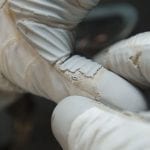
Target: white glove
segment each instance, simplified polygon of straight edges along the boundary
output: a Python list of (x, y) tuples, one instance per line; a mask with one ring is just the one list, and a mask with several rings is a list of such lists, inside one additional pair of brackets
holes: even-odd
[[(59, 142), (65, 150), (121, 150), (148, 150), (150, 146), (150, 139), (149, 141), (150, 133), (150, 112), (142, 112), (138, 114), (134, 114), (130, 112), (117, 111), (105, 106), (104, 104), (94, 102), (90, 99), (82, 97), (69, 97), (60, 103), (56, 108), (53, 114), (52, 121), (52, 126), (54, 134)], [(150, 65), (149, 57), (150, 49), (149, 43), (150, 39), (150, 34), (149, 32), (143, 33), (122, 41), (110, 47), (95, 57), (96, 61), (101, 63), (107, 68), (117, 73), (141, 87), (145, 88), (149, 88)]]
[[(73, 29), (83, 18), (87, 13), (90, 8), (97, 4), (98, 0), (53, 0), (49, 1), (45, 0), (2, 0), (0, 3), (0, 31), (1, 35), (0, 40), (0, 71), (1, 75), (0, 82), (0, 90), (11, 93), (15, 93), (30, 92), (53, 100), (57, 102), (70, 95), (78, 95), (85, 96), (112, 106), (133, 111), (140, 111), (146, 109), (144, 98), (140, 91), (125, 80), (113, 73), (107, 70), (100, 65), (96, 63), (79, 56), (75, 56), (69, 57), (72, 49), (74, 40), (73, 35)], [(123, 140), (126, 142), (129, 137), (126, 132), (131, 126), (131, 141), (134, 141), (133, 146), (139, 145), (139, 147), (144, 145), (149, 146), (147, 139), (149, 128), (147, 124), (137, 120), (132, 121), (125, 116), (118, 112), (111, 110), (103, 105), (97, 106), (102, 109), (93, 108), (93, 102), (80, 97), (74, 98), (76, 101), (72, 102), (71, 97), (65, 106), (58, 105), (53, 117), (53, 126), (54, 132), (64, 149), (84, 149), (97, 149), (99, 142), (94, 136), (96, 131), (101, 134), (99, 125), (106, 127), (108, 126), (104, 119), (108, 119), (109, 124), (107, 130), (103, 130), (104, 135), (98, 135), (98, 138), (105, 139), (107, 135), (104, 131), (108, 132), (108, 139), (104, 142), (100, 140), (104, 149), (109, 149), (108, 144), (114, 137), (113, 132), (117, 138), (119, 134), (126, 135)], [(90, 123), (97, 119), (97, 121), (94, 125), (95, 127), (90, 128)], [(114, 147), (121, 147), (123, 143), (115, 145), (114, 141)], [(145, 140), (142, 141), (140, 136), (144, 134)], [(121, 127), (121, 130), (113, 130), (117, 127)], [(84, 123), (88, 127), (81, 128)], [(140, 142), (134, 140), (135, 135)], [(59, 128), (61, 124), (64, 128)], [(127, 125), (122, 129), (123, 125)], [(61, 110), (64, 110), (62, 114)], [(112, 123), (114, 118), (114, 124)]]
[[(74, 97), (69, 97), (59, 103), (53, 113), (52, 120), (52, 126), (53, 132), (58, 141), (61, 145), (64, 150), (149, 150), (150, 144), (150, 122), (148, 121), (150, 118), (149, 112), (148, 115), (144, 114), (144, 118), (139, 115), (137, 115), (130, 113), (121, 112), (111, 109), (111, 108), (87, 98), (76, 96), (72, 96)], [(146, 120), (143, 119), (146, 118)]]
[(111, 46), (103, 52), (99, 54), (95, 57), (95, 60), (100, 63), (105, 67), (120, 75), (139, 86), (145, 88), (149, 88), (150, 86), (150, 60), (149, 62), (150, 56), (150, 32), (144, 32), (146, 33), (142, 33), (123, 41), (117, 43), (112, 46)]
[(99, 0), (39, 0), (3, 0), (0, 4), (0, 31), (1, 35), (0, 40), (0, 72), (2, 76), (0, 79), (3, 84), (0, 87), (1, 91), (20, 92), (30, 92), (50, 99), (57, 102), (70, 95), (79, 95), (88, 97), (98, 101), (102, 100), (103, 103), (123, 109), (138, 111), (146, 109), (145, 99), (139, 90), (125, 80), (113, 73), (107, 70), (100, 65), (85, 58), (78, 56), (73, 56), (69, 58), (70, 53), (73, 48), (73, 29), (83, 18), (91, 8), (97, 4)]

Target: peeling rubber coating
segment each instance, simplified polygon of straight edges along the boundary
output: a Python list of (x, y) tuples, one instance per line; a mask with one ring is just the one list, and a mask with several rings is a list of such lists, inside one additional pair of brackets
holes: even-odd
[[(60, 64), (59, 69), (60, 67), (60, 70), (64, 71), (68, 71), (72, 73), (74, 73), (78, 71), (83, 74), (85, 75), (83, 76), (90, 77), (94, 77), (94, 76), (102, 67), (101, 65), (97, 63), (92, 61), (93, 60), (87, 59), (86, 58), (76, 55), (74, 56), (73, 56), (64, 62)], [(60, 63), (59, 61), (58, 64)]]

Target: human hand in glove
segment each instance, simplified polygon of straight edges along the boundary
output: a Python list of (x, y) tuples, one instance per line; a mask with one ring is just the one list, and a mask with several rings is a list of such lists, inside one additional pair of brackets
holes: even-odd
[(30, 92), (50, 99), (58, 103), (60, 101), (67, 96), (74, 95), (85, 96), (97, 101), (102, 101), (104, 104), (121, 109), (125, 109), (134, 111), (138, 111), (146, 109), (145, 99), (139, 90), (121, 77), (109, 71), (97, 63), (80, 56), (69, 56), (74, 46), (74, 35), (73, 37), (74, 28), (86, 15), (92, 7), (96, 6), (99, 0), (49, 0), (51, 1), (43, 0), (2, 0), (0, 3), (0, 34), (1, 32), (0, 41), (0, 71), (1, 75), (0, 82), (1, 82), (0, 87), (1, 91), (12, 93), (17, 93)]
[(117, 111), (119, 110), (112, 109), (103, 104), (99, 102), (96, 102), (88, 98), (77, 96), (72, 96), (65, 99), (58, 104), (53, 113), (52, 120), (52, 126), (53, 132), (56, 138), (64, 150), (142, 150), (148, 150), (150, 146), (150, 139), (149, 141), (150, 135), (150, 112), (143, 112), (135, 114), (131, 112)]
[[(64, 149), (79, 150), (90, 149), (94, 150), (99, 149), (134, 149), (145, 146), (145, 150), (149, 145), (148, 137), (149, 135), (149, 124), (138, 117), (130, 117), (112, 109), (110, 107), (133, 111), (140, 111), (146, 109), (146, 102), (141, 92), (131, 84), (119, 76), (109, 71), (97, 63), (77, 55), (75, 56), (69, 56), (74, 46), (74, 27), (85, 17), (89, 10), (97, 4), (99, 0), (53, 0), (49, 1), (45, 0), (1, 0), (0, 3), (0, 54), (0, 90), (10, 96), (19, 93), (30, 92), (45, 97), (59, 103), (64, 98), (71, 95), (78, 95), (87, 97), (89, 98), (79, 97), (71, 97), (59, 104), (54, 113), (52, 120), (53, 131), (56, 137)], [(101, 54), (99, 58), (100, 62), (106, 67), (125, 77), (133, 82), (148, 86), (148, 72), (147, 74), (148, 63), (141, 63), (141, 65), (137, 65), (137, 62), (148, 61), (146, 53), (142, 54), (140, 50), (144, 47), (148, 47), (148, 39), (146, 35), (146, 40), (137, 40), (133, 38), (131, 46), (129, 42), (123, 42), (117, 45), (123, 45), (124, 51), (114, 50), (119, 52), (108, 56), (109, 60), (105, 54)], [(133, 52), (137, 52), (137, 49), (134, 49), (138, 44), (142, 43), (139, 49), (138, 55), (129, 55), (130, 57), (126, 57)], [(108, 62), (114, 61), (116, 59), (117, 65)], [(131, 51), (125, 52), (128, 45)], [(132, 74), (131, 69), (132, 65), (135, 70)], [(121, 138), (117, 138), (121, 135), (125, 135)], [(94, 100), (99, 101), (98, 105)], [(144, 39), (145, 35), (141, 37)], [(109, 108), (104, 104), (110, 106)]]
[[(100, 103), (84, 97), (79, 97), (75, 96), (73, 97), (69, 97), (64, 100), (58, 105), (53, 113), (52, 120), (52, 126), (54, 134), (57, 139), (61, 145), (65, 150), (129, 150), (148, 150), (150, 146), (150, 140), (149, 142), (150, 132), (150, 112), (148, 111), (136, 113), (115, 110)], [(149, 42), (150, 36), (150, 32), (145, 32), (147, 33), (142, 33), (113, 45), (106, 49), (106, 50), (95, 57), (95, 60), (100, 63), (107, 68), (115, 72), (135, 84), (141, 88), (149, 90), (150, 74), (150, 61), (149, 57), (150, 49)]]

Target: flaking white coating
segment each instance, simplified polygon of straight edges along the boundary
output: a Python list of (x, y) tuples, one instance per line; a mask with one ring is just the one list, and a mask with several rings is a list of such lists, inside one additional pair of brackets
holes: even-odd
[[(103, 98), (103, 103), (104, 103), (111, 106), (113, 105), (119, 108), (124, 109), (135, 111), (142, 109), (146, 109), (146, 104), (143, 95), (139, 92), (140, 91), (120, 77), (102, 67), (99, 68), (99, 70), (95, 70), (95, 75), (94, 73), (92, 77), (88, 77), (86, 73), (87, 72), (80, 72), (80, 68), (82, 71), (82, 67), (79, 66), (83, 63), (79, 63), (78, 69), (74, 72), (70, 71), (67, 67), (67, 70), (64, 65), (62, 69), (62, 64), (57, 63), (56, 66), (57, 71), (63, 76), (78, 89), (78, 87), (81, 91), (85, 91), (90, 94), (92, 98), (98, 101)], [(72, 65), (71, 61), (73, 61), (73, 64), (75, 64), (74, 62), (76, 59), (74, 55), (72, 59), (71, 58), (66, 61), (70, 62), (66, 64), (68, 68), (68, 65)], [(76, 56), (79, 60), (79, 58), (82, 59), (86, 62), (85, 58), (79, 57), (81, 56)], [(90, 62), (89, 60), (89, 63), (93, 63), (92, 61)]]
[(84, 75), (86, 77), (91, 77), (91, 78), (95, 76), (95, 75), (102, 67), (101, 65), (89, 59), (87, 59), (83, 57), (76, 55), (74, 56), (73, 56), (65, 61), (66, 62), (60, 62), (62, 61), (57, 62), (57, 65), (59, 65), (60, 70), (64, 71), (68, 71), (72, 73), (76, 73), (77, 71)]

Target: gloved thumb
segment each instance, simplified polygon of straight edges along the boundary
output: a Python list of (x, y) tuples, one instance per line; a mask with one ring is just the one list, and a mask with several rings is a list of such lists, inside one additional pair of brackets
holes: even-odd
[(135, 115), (129, 116), (120, 112), (116, 110), (111, 109), (101, 103), (97, 103), (87, 98), (82, 97), (78, 96), (72, 96), (74, 97), (69, 97), (59, 103), (53, 113), (52, 120), (52, 129), (55, 136), (58, 141), (61, 145), (64, 150), (107, 150), (121, 150), (119, 149), (127, 150), (148, 149), (150, 145), (149, 139), (150, 133), (150, 127), (149, 123), (143, 120), (139, 117)]

